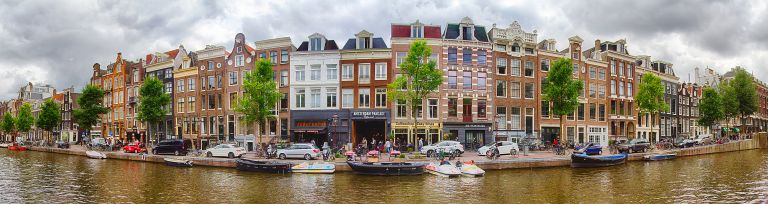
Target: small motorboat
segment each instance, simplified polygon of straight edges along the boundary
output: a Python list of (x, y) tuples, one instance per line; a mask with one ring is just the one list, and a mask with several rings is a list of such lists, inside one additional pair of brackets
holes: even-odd
[(241, 158), (236, 160), (236, 169), (243, 171), (263, 172), (272, 173), (289, 173), (291, 170), (291, 166), (289, 163), (269, 161), (259, 161)]
[(191, 160), (179, 159), (168, 158), (164, 158), (164, 161), (166, 165), (176, 167), (191, 167), (193, 166), (193, 162)]
[(431, 163), (425, 166), (425, 169), (430, 173), (438, 176), (447, 177), (457, 177), (461, 175), (462, 175), (462, 173), (459, 169), (452, 165), (448, 162), (443, 162), (445, 163), (439, 164)]
[(2, 143), (1, 145), (0, 143), (0, 148), (7, 148), (11, 145), (7, 143)]
[(675, 159), (677, 154), (654, 154), (652, 155), (645, 155), (643, 158), (643, 160), (648, 161), (654, 161)]
[(475, 165), (473, 161), (468, 161), (470, 162), (464, 162), (459, 168), (461, 171), (462, 175), (472, 177), (480, 177), (484, 176), (485, 172), (484, 170)]
[(105, 159), (108, 157), (105, 154), (97, 151), (90, 151), (90, 150), (85, 152), (87, 157), (95, 159)]
[(627, 158), (626, 154), (611, 155), (603, 156), (591, 156), (584, 154), (572, 154), (571, 159), (572, 160), (571, 167), (601, 167), (617, 165), (625, 163)]
[(335, 164), (326, 162), (314, 163), (311, 164), (307, 162), (304, 162), (299, 164), (292, 167), (291, 170), (294, 173), (318, 174), (331, 174), (335, 172)]
[(28, 148), (24, 146), (22, 146), (17, 143), (13, 143), (8, 146), (8, 148), (9, 150), (14, 151), (24, 151), (28, 150)]
[(356, 162), (348, 161), (347, 163), (352, 169), (355, 173), (367, 175), (380, 175), (391, 176), (414, 175), (419, 175), (424, 173), (424, 163), (408, 163), (404, 162), (400, 163), (384, 162), (380, 163), (362, 162)]

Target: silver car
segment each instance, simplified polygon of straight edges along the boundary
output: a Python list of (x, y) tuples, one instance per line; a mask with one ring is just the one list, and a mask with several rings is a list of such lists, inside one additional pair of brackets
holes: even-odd
[(301, 159), (302, 158), (306, 160), (311, 160), (316, 158), (320, 158), (322, 156), (322, 152), (319, 148), (314, 145), (310, 143), (297, 143), (286, 147), (288, 148), (277, 150), (277, 154), (280, 159), (293, 158), (297, 158)]

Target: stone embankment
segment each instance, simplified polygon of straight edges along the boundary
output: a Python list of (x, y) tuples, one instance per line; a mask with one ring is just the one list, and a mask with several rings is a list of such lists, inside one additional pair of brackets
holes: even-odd
[[(564, 167), (570, 165), (570, 158), (562, 156), (541, 156), (529, 157), (521, 156), (510, 159), (486, 160), (482, 157), (472, 156), (461, 157), (462, 160), (475, 160), (479, 167), (485, 169), (522, 169), (552, 167)], [(753, 139), (735, 141), (724, 144), (711, 145), (666, 151), (663, 153), (674, 153), (679, 157), (683, 157), (726, 152), (749, 150), (764, 148), (768, 148), (768, 134), (764, 133), (760, 133), (755, 135)], [(182, 158), (192, 160), (194, 165), (199, 166), (224, 167), (231, 168), (235, 167), (235, 160), (224, 158), (185, 157), (158, 155), (136, 154), (117, 152), (105, 152), (107, 159), (117, 159), (135, 161), (163, 163), (165, 157), (176, 158)], [(85, 150), (81, 148), (63, 149), (44, 147), (31, 147), (30, 150), (36, 151), (85, 156)], [(338, 160), (335, 162), (337, 171), (351, 171), (350, 167), (343, 161)], [(660, 152), (654, 153), (643, 153), (631, 154), (628, 159), (630, 161), (642, 161), (643, 156)], [(301, 160), (285, 160), (288, 162), (296, 164), (305, 161)], [(424, 162), (428, 160), (414, 160), (411, 162)], [(399, 158), (394, 161), (401, 161)]]

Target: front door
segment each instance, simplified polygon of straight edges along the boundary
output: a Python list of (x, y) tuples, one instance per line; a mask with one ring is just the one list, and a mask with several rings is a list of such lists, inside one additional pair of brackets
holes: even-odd
[(472, 122), (472, 99), (463, 99), (463, 122)]

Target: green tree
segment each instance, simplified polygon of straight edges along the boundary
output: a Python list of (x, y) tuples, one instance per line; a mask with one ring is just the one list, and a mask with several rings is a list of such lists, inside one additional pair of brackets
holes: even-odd
[(571, 59), (562, 58), (555, 61), (550, 69), (545, 83), (542, 84), (542, 88), (543, 92), (542, 96), (544, 101), (551, 103), (552, 114), (559, 116), (560, 124), (560, 132), (558, 136), (560, 141), (567, 142), (563, 140), (564, 126), (563, 128), (565, 116), (573, 113), (579, 105), (578, 97), (583, 90), (583, 81), (573, 78), (573, 68)]
[(697, 122), (698, 124), (709, 128), (723, 118), (724, 114), (722, 108), (722, 99), (718, 92), (712, 88), (708, 87), (703, 90), (702, 94), (702, 98), (700, 99), (698, 107), (699, 111), (699, 118)]
[[(647, 114), (651, 114), (651, 127), (655, 126), (654, 122), (656, 122), (657, 115), (662, 111), (666, 111), (670, 109), (668, 104), (664, 101), (664, 94), (665, 88), (660, 78), (656, 75), (652, 73), (645, 73), (642, 77), (635, 99), (640, 113)], [(658, 133), (654, 138), (658, 138)], [(653, 139), (650, 140), (652, 143)]]
[(278, 101), (282, 96), (278, 89), (277, 84), (273, 78), (272, 63), (266, 59), (262, 59), (255, 62), (255, 70), (245, 73), (242, 86), (243, 94), (237, 101), (236, 111), (244, 115), (243, 121), (249, 125), (255, 122), (257, 126), (256, 133), (259, 139), (259, 144), (262, 144), (262, 138), (261, 129), (263, 124), (269, 119), (275, 119), (273, 111)]
[(19, 132), (23, 132), (25, 133), (29, 131), (34, 123), (34, 118), (32, 114), (32, 108), (30, 104), (28, 103), (24, 103), (19, 110), (16, 117), (16, 127)]
[(736, 96), (735, 90), (731, 85), (731, 83), (727, 81), (723, 81), (718, 87), (719, 91), (722, 101), (722, 106), (723, 118), (726, 122), (726, 131), (727, 129), (726, 136), (731, 131), (730, 127), (731, 123), (731, 119), (737, 117), (739, 113), (738, 107), (739, 107), (738, 101), (735, 96)]
[[(13, 116), (10, 112), (6, 112), (4, 115), (2, 122), (0, 124), (0, 129), (7, 135), (11, 135), (14, 133), (15, 129), (15, 120)], [(15, 141), (15, 137), (12, 137), (11, 141)]]
[(149, 77), (142, 84), (139, 91), (139, 104), (137, 114), (137, 119), (147, 123), (150, 135), (150, 141), (152, 137), (152, 125), (158, 124), (165, 116), (168, 112), (168, 108), (171, 101), (170, 95), (163, 90), (163, 83), (155, 77)]
[(46, 99), (42, 105), (40, 112), (36, 121), (36, 126), (48, 132), (47, 141), (52, 141), (51, 135), (54, 128), (58, 127), (61, 122), (61, 118), (60, 105), (51, 99)]
[(82, 89), (82, 93), (77, 99), (78, 108), (73, 110), (73, 117), (79, 126), (80, 127), (86, 130), (90, 138), (90, 131), (100, 120), (100, 116), (107, 113), (110, 110), (103, 106), (102, 101), (103, 103), (104, 92), (99, 86), (88, 84)]
[(428, 59), (432, 54), (431, 48), (427, 45), (426, 41), (420, 40), (416, 40), (411, 43), (409, 52), (405, 59), (399, 66), (401, 75), (395, 78), (387, 87), (387, 96), (390, 100), (395, 102), (402, 101), (406, 103), (406, 106), (410, 108), (413, 121), (414, 135), (417, 128), (417, 108), (421, 106), (428, 95), (437, 91), (440, 86), (443, 82), (443, 75), (442, 71), (436, 68), (436, 61)]
[(758, 98), (755, 85), (752, 76), (747, 71), (742, 68), (735, 68), (735, 76), (730, 85), (732, 86), (735, 95), (734, 96), (738, 102), (738, 112), (740, 115), (741, 127), (742, 125), (741, 131), (745, 130), (744, 125), (745, 127), (746, 121), (748, 116), (751, 115), (758, 110)]

